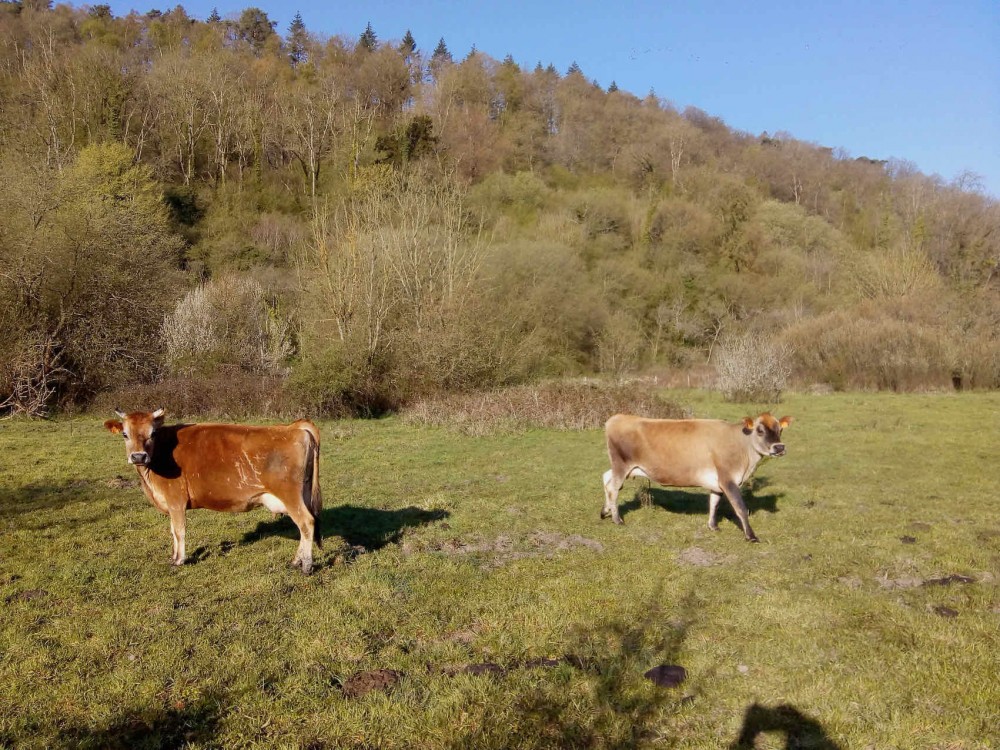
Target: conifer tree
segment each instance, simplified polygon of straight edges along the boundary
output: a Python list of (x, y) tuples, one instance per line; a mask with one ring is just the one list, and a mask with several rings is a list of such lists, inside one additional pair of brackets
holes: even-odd
[(416, 42), (411, 32), (408, 28), (399, 47), (400, 53), (405, 57), (409, 57), (416, 53), (417, 49)]
[(432, 56), (432, 60), (437, 60), (443, 63), (446, 62), (448, 63), (453, 62), (452, 56), (447, 46), (443, 37), (442, 37), (434, 51)]
[(214, 24), (220, 23), (222, 19), (217, 9), (218, 8), (213, 7), (211, 13), (206, 20), (207, 23)]
[(607, 91), (609, 92), (607, 93), (613, 93), (618, 91), (619, 89), (615, 81), (613, 80), (609, 86)]
[(365, 30), (359, 39), (358, 48), (362, 48), (370, 52), (377, 50), (378, 42), (377, 37), (369, 21)]
[(308, 39), (305, 25), (300, 12), (297, 12), (289, 27), (288, 34), (289, 59), (294, 66), (306, 61), (307, 57), (306, 46)]
[(567, 76), (576, 75), (582, 75), (582, 70), (576, 61), (573, 61), (567, 70)]

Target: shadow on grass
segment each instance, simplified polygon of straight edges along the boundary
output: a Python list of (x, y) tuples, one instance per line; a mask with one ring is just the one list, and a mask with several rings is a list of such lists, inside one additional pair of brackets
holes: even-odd
[(216, 746), (214, 742), (225, 707), (224, 703), (220, 696), (210, 694), (195, 703), (186, 705), (180, 704), (164, 709), (149, 708), (128, 713), (116, 719), (107, 726), (102, 728), (78, 727), (63, 728), (60, 733), (60, 740), (79, 750), (95, 749), (152, 750), (186, 747), (192, 744), (209, 747)]
[(90, 504), (101, 498), (101, 489), (98, 482), (86, 479), (74, 479), (48, 483), (32, 483), (14, 487), (0, 487), (0, 520), (16, 521), (19, 527), (37, 530), (47, 528), (55, 524), (74, 524), (78, 522), (102, 521), (113, 516), (118, 510), (119, 504), (103, 504), (98, 514)]
[[(571, 685), (555, 671), (548, 680), (540, 677), (526, 688), (521, 684), (509, 703), (489, 706), (487, 714), (473, 734), (452, 739), (450, 747), (568, 747), (634, 748), (658, 740), (665, 718), (695, 697), (704, 676), (687, 678), (678, 688), (657, 687), (643, 676), (649, 669), (664, 664), (679, 665), (682, 646), (695, 619), (697, 601), (692, 593), (671, 606), (663, 604), (659, 590), (647, 604), (644, 616), (637, 621), (607, 622), (599, 619), (595, 625), (579, 629), (571, 635), (571, 653), (564, 659), (583, 675), (589, 686)], [(512, 735), (512, 721), (517, 735)]]
[(754, 703), (747, 708), (740, 734), (729, 746), (729, 750), (753, 750), (757, 738), (762, 734), (777, 732), (785, 736), (785, 750), (795, 750), (799, 748), (812, 748), (816, 750), (841, 750), (840, 746), (829, 739), (820, 723), (787, 704), (770, 707)]
[[(368, 552), (379, 550), (387, 545), (397, 543), (406, 529), (442, 520), (451, 515), (446, 510), (425, 510), (412, 506), (395, 510), (387, 510), (349, 505), (343, 505), (325, 510), (320, 514), (323, 537), (339, 536), (349, 545), (362, 547)], [(283, 516), (277, 519), (259, 522), (256, 528), (244, 535), (239, 544), (251, 544), (267, 536), (277, 535), (295, 539), (299, 539), (299, 532), (289, 517)]]
[[(708, 515), (709, 494), (707, 490), (684, 490), (643, 485), (635, 493), (634, 498), (618, 506), (622, 516), (643, 506), (642, 495), (647, 492), (653, 505), (672, 513)], [(754, 478), (742, 488), (743, 498), (751, 516), (760, 511), (771, 513), (778, 513), (778, 503), (785, 495), (781, 492), (761, 493), (772, 483), (766, 478)], [(718, 516), (739, 525), (738, 520), (725, 497), (719, 505)]]

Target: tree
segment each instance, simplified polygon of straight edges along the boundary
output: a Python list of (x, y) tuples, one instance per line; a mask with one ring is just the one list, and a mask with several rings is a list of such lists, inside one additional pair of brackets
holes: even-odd
[(242, 12), (237, 23), (237, 30), (238, 38), (249, 44), (255, 55), (261, 55), (267, 41), (272, 37), (276, 23), (270, 20), (266, 12), (256, 7), (249, 7)]
[(293, 66), (297, 66), (307, 60), (307, 49), (308, 37), (305, 25), (302, 18), (301, 13), (297, 12), (288, 29), (288, 56)]
[(436, 80), (440, 75), (442, 70), (447, 66), (453, 63), (453, 58), (447, 46), (443, 37), (439, 41), (432, 55), (429, 66), (432, 75)]
[(618, 91), (619, 89), (615, 81), (613, 80), (609, 86), (607, 90), (608, 93), (614, 93)]
[(359, 50), (364, 50), (368, 52), (374, 52), (378, 46), (378, 40), (370, 22), (368, 22), (366, 26), (365, 30), (359, 38), (358, 47)]
[[(42, 412), (58, 397), (91, 394), (111, 384), (151, 376), (160, 366), (160, 324), (175, 295), (180, 241), (172, 232), (163, 199), (148, 167), (134, 164), (130, 148), (113, 143), (85, 147), (75, 162), (53, 181), (44, 173), (29, 173), (11, 181), (5, 180), (8, 231), (0, 234), (0, 315), (14, 324), (4, 335), (0, 372), (0, 401), (7, 409)], [(51, 192), (42, 213), (32, 197), (41, 187)]]
[(410, 30), (408, 28), (399, 47), (399, 51), (405, 58), (409, 58), (417, 52), (417, 48), (415, 40)]
[(212, 24), (219, 24), (222, 20), (217, 8), (213, 7), (212, 11), (206, 20), (207, 23)]

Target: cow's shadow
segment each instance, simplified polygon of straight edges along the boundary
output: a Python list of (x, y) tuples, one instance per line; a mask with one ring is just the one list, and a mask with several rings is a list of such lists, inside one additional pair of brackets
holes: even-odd
[[(619, 505), (619, 513), (623, 516), (632, 511), (637, 510), (645, 504), (651, 504), (672, 513), (704, 515), (708, 515), (709, 491), (702, 489), (685, 489), (663, 488), (643, 480), (628, 480), (636, 485), (633, 498)], [(769, 513), (778, 513), (778, 503), (785, 495), (781, 492), (762, 492), (772, 483), (766, 477), (751, 478), (741, 489), (742, 495), (750, 515), (763, 511)], [(727, 499), (723, 498), (718, 509), (718, 517), (730, 520), (738, 525), (738, 521)], [(643, 495), (648, 495), (649, 501), (643, 502)]]
[[(406, 529), (444, 520), (450, 515), (447, 510), (426, 510), (412, 506), (393, 510), (387, 510), (346, 504), (323, 510), (320, 519), (323, 537), (339, 537), (351, 547), (361, 547), (367, 552), (372, 552), (399, 541)], [(299, 530), (287, 515), (276, 519), (259, 522), (255, 529), (245, 533), (239, 545), (251, 544), (269, 536), (277, 535), (294, 539), (299, 539)]]

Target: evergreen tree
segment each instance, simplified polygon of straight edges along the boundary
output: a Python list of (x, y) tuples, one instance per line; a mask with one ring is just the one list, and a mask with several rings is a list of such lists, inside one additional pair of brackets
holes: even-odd
[(576, 61), (573, 61), (567, 70), (567, 76), (578, 75), (582, 75), (582, 70)]
[(452, 56), (446, 45), (444, 38), (442, 37), (434, 51), (432, 57), (432, 61), (437, 60), (443, 63), (447, 62), (448, 63), (453, 62)]
[(613, 93), (618, 91), (619, 89), (615, 81), (613, 80), (609, 86), (607, 91), (609, 92), (607, 93)]
[(470, 60), (474, 58), (478, 53), (477, 47), (474, 43), (469, 52), (463, 61), (466, 60)]
[(453, 59), (451, 54), (447, 47), (445, 40), (441, 38), (431, 57), (429, 64), (429, 68), (431, 75), (437, 78), (442, 68), (452, 63)]
[(400, 53), (405, 57), (409, 57), (416, 53), (417, 49), (416, 42), (411, 32), (408, 28), (399, 48)]
[(260, 55), (266, 42), (274, 33), (275, 22), (271, 21), (265, 11), (255, 7), (251, 7), (243, 10), (237, 23), (237, 32), (238, 38), (249, 43), (256, 55)]
[(377, 49), (378, 43), (377, 37), (370, 22), (366, 26), (365, 30), (359, 39), (358, 48), (362, 48), (369, 52), (373, 52)]
[(207, 19), (207, 23), (214, 24), (220, 23), (222, 19), (217, 9), (218, 8), (213, 7), (211, 13)]
[(288, 44), (289, 50), (288, 55), (293, 67), (307, 60), (306, 46), (308, 39), (305, 25), (300, 12), (297, 12), (290, 25), (288, 31)]

